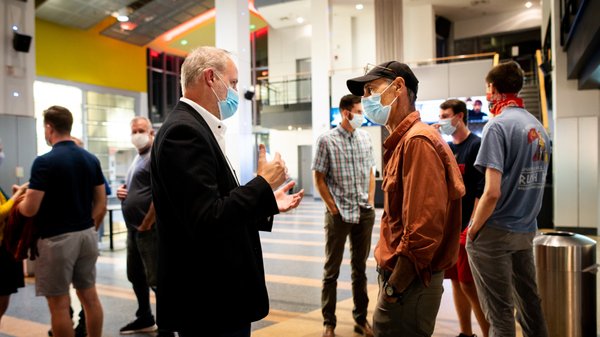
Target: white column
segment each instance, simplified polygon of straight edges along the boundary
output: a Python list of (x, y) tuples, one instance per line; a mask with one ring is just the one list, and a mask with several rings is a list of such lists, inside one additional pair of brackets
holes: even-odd
[(404, 3), (402, 21), (403, 19), (403, 31), (404, 43), (403, 47), (404, 55), (404, 62), (409, 62), (425, 60), (436, 57), (436, 52), (435, 13), (431, 4), (415, 5), (411, 5)]
[(330, 102), (329, 101), (330, 85), (329, 76), (331, 55), (330, 48), (330, 12), (329, 1), (319, 0), (311, 0), (311, 18), (312, 26), (311, 49), (311, 62), (312, 66), (311, 70), (312, 120), (313, 148), (318, 136), (329, 129)]
[(235, 116), (226, 120), (227, 128), (227, 155), (238, 175), (241, 185), (255, 177), (255, 154), (257, 150), (254, 145), (252, 133), (252, 102), (244, 98), (244, 93), (251, 85), (251, 63), (248, 0), (215, 0), (216, 12), (216, 47), (231, 51), (238, 68), (238, 91), (240, 98), (238, 110)]
[(0, 115), (34, 116), (33, 99), (33, 83), (35, 75), (35, 36), (31, 42), (29, 52), (19, 52), (14, 50), (12, 45), (13, 37), (13, 26), (17, 28), (17, 33), (33, 36), (35, 32), (35, 10), (33, 1), (24, 2), (11, 0), (0, 3), (0, 34), (3, 38), (0, 44)]

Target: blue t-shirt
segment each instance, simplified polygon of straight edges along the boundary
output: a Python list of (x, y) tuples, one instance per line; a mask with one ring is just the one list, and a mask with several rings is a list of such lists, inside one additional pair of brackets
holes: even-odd
[(38, 212), (36, 216), (36, 222), (40, 229), (42, 238), (50, 237), (65, 233), (83, 230), (93, 226), (92, 211), (93, 196), (95, 187), (104, 184), (104, 179), (99, 161), (94, 155), (79, 147), (72, 141), (65, 141), (54, 144), (50, 152), (36, 158), (32, 166), (29, 188), (45, 192)]
[(501, 189), (501, 196), (491, 216), (485, 224), (498, 229), (514, 232), (535, 232), (537, 228), (536, 218), (541, 207), (543, 192), (551, 150), (550, 139), (541, 123), (532, 115), (524, 109), (516, 107), (506, 107), (499, 116), (491, 119), (484, 128), (481, 145), (475, 164), (480, 171), (485, 172), (485, 168), (492, 168), (502, 172)]

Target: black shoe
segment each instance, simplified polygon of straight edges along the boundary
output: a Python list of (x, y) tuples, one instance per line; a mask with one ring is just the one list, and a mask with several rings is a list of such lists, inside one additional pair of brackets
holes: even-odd
[(478, 336), (474, 334), (470, 336), (462, 333), (461, 333), (456, 337), (476, 337)]
[(153, 318), (149, 319), (141, 319), (139, 318), (129, 323), (120, 329), (120, 334), (130, 334), (146, 332), (154, 332), (158, 329)]
[(81, 321), (77, 326), (74, 331), (75, 331), (75, 337), (86, 337), (87, 335), (87, 333), (85, 325), (83, 325), (82, 326)]
[(172, 332), (158, 329), (158, 335), (157, 333), (156, 337), (175, 337), (175, 334)]

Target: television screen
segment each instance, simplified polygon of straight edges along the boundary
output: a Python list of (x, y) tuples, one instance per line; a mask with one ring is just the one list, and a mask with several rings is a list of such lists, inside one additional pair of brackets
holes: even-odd
[[(341, 122), (342, 118), (341, 111), (340, 113), (339, 107), (334, 107), (330, 109), (330, 127), (333, 128), (335, 127)], [(362, 125), (363, 126), (369, 126), (376, 125), (373, 123), (365, 117), (364, 121)]]

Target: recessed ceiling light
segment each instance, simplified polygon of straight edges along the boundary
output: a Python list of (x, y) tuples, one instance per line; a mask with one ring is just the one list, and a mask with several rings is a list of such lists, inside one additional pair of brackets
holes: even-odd
[(118, 21), (121, 22), (125, 22), (129, 21), (129, 17), (125, 15), (118, 15), (117, 18)]
[(291, 125), (289, 125), (288, 128), (289, 131), (293, 130), (293, 126)]
[(364, 5), (359, 3), (360, 4), (356, 4), (355, 7), (357, 10), (361, 10), (364, 9)]
[(184, 39), (180, 41), (180, 44), (185, 46), (186, 45), (188, 44), (188, 41)]
[(295, 20), (300, 24), (301, 24), (305, 21), (303, 17), (299, 17)]
[(12, 27), (13, 32), (14, 31), (18, 31), (18, 26), (14, 25)]
[(256, 25), (254, 24), (250, 24), (249, 27), (250, 30), (254, 30), (256, 27)]
[(532, 6), (532, 2), (528, 1), (525, 3), (525, 7), (527, 8), (531, 8)]

